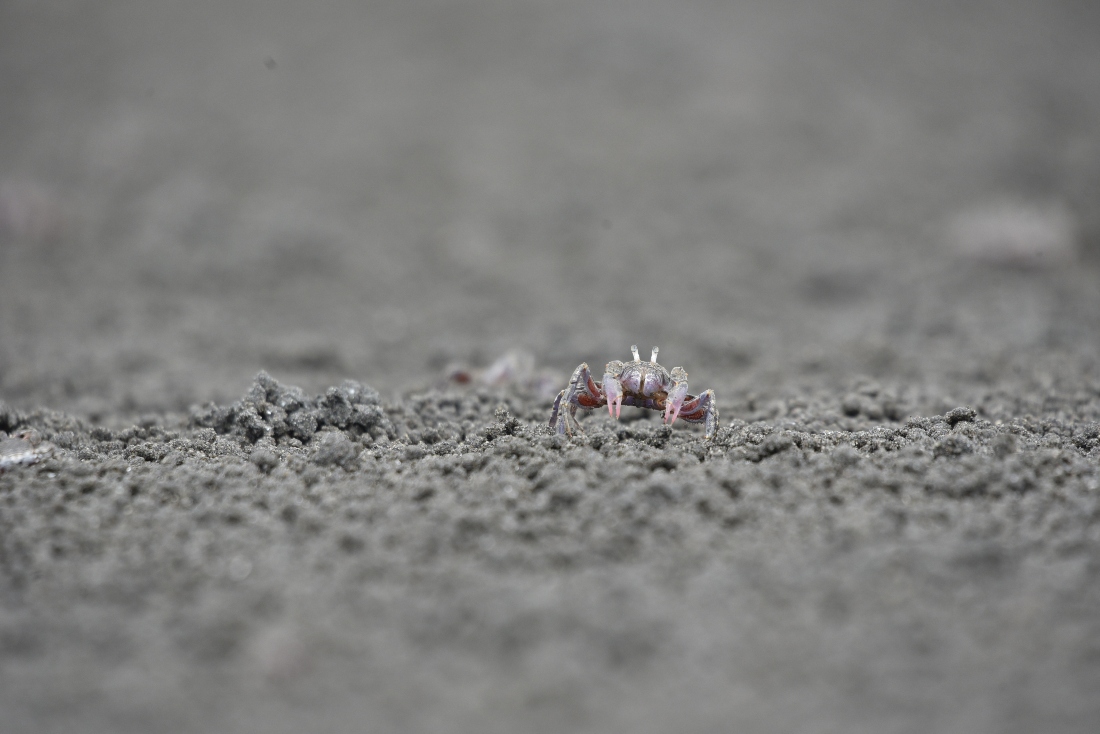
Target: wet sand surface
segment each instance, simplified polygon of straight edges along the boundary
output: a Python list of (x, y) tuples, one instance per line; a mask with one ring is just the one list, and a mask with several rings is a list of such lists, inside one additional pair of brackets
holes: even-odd
[[(4, 732), (514, 731), (1094, 732), (1100, 724), (1100, 100), (1100, 15), (1089, 3), (653, 2), (238, 2), (8, 3), (0, 7), (0, 709)], [(722, 418), (718, 437), (640, 409), (582, 414), (583, 436), (559, 437), (546, 424), (554, 397), (577, 365), (627, 359), (631, 343), (689, 371), (692, 393), (714, 389)]]

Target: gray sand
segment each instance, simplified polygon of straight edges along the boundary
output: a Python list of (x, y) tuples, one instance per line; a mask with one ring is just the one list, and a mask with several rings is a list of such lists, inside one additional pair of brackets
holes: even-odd
[[(606, 732), (1094, 732), (1100, 729), (1100, 99), (1100, 14), (1085, 2), (870, 3), (526, 2), (259, 3), (73, 2), (0, 5), (0, 732)], [(584, 435), (566, 440), (546, 426), (553, 398), (576, 365), (628, 358), (631, 343), (689, 371), (693, 393), (714, 388), (723, 420), (717, 440), (639, 409), (583, 415)]]

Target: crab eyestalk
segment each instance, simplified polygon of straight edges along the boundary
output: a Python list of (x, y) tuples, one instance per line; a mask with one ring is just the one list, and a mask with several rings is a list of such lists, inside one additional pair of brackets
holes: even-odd
[(672, 383), (667, 395), (663, 422), (669, 425), (673, 424), (677, 418), (688, 393), (687, 373), (681, 366), (673, 369), (671, 373)]

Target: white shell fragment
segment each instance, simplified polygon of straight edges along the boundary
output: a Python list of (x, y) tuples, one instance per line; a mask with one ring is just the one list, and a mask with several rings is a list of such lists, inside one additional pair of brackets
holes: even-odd
[(1033, 266), (1069, 262), (1076, 258), (1078, 229), (1076, 220), (1070, 211), (1058, 203), (1039, 203), (1020, 200), (1001, 200), (975, 206), (960, 211), (950, 222), (948, 232), (950, 244), (957, 255), (993, 264)]
[(36, 463), (49, 454), (52, 449), (52, 445), (48, 443), (41, 443), (36, 432), (32, 431), (27, 431), (17, 435), (9, 437), (0, 431), (0, 472), (19, 466), (28, 466)]

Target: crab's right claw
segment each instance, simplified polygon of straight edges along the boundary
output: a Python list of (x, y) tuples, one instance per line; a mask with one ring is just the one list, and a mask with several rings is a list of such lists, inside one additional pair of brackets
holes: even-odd
[(607, 402), (609, 413), (613, 418), (618, 419), (621, 411), (621, 407), (624, 395), (623, 386), (617, 377), (608, 371), (604, 376), (602, 386)]

